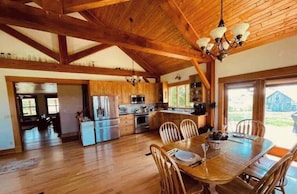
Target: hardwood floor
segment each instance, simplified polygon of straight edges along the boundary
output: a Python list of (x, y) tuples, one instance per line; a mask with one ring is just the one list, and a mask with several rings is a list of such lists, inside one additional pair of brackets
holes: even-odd
[[(149, 151), (150, 144), (154, 143), (158, 145), (163, 145), (157, 133), (149, 132), (121, 137), (120, 139), (106, 142), (86, 147), (83, 147), (79, 141), (64, 143), (58, 146), (49, 147), (27, 151), (21, 154), (5, 155), (0, 157), (0, 161), (13, 160), (19, 160), (39, 157), (41, 160), (39, 166), (35, 168), (0, 175), (0, 193), (5, 194), (9, 193), (36, 194), (42, 193), (47, 194), (67, 193), (110, 194), (154, 194), (159, 193), (159, 174), (151, 155), (146, 156)], [(296, 179), (289, 179), (287, 194), (293, 194), (296, 190)]]
[(62, 143), (62, 141), (60, 137), (58, 137), (58, 133), (55, 132), (53, 126), (54, 125), (50, 125), (43, 129), (38, 129), (38, 127), (33, 127), (22, 131), (23, 143), (23, 149), (26, 151), (34, 149), (38, 149), (52, 146), (61, 145)]
[(139, 134), (121, 137), (120, 139), (98, 144), (92, 146), (84, 147), (78, 141), (65, 143), (59, 146), (50, 147), (28, 151), (24, 153), (20, 154), (1, 156), (1, 161), (6, 160), (19, 160), (40, 157), (41, 161), (38, 167), (31, 169), (0, 175), (0, 193), (51, 193), (111, 193), (148, 193), (159, 193), (159, 177), (157, 169), (151, 156), (144, 155), (149, 152), (149, 145), (155, 143), (162, 146), (159, 136), (155, 133), (144, 133)]

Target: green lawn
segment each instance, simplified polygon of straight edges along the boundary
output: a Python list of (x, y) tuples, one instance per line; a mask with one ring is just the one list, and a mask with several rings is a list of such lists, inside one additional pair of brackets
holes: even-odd
[[(265, 119), (265, 124), (268, 125), (284, 127), (293, 126), (294, 122), (291, 116), (292, 112), (266, 112)], [(228, 120), (233, 122), (237, 122), (243, 119), (250, 118), (251, 118), (251, 112), (229, 112), (229, 116)]]

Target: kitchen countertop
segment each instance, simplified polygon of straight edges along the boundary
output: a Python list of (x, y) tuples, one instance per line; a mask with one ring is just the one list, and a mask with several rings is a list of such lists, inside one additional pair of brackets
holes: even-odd
[(169, 110), (160, 110), (159, 112), (167, 113), (178, 114), (193, 115), (189, 112), (183, 111)]
[(160, 110), (159, 112), (165, 113), (180, 114), (186, 115), (199, 116), (206, 116), (206, 114), (202, 115), (197, 115), (191, 114), (191, 112), (182, 111), (174, 110)]

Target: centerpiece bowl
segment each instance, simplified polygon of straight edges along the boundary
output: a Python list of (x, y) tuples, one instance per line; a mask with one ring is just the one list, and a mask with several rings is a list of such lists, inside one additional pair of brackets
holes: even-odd
[(206, 138), (207, 142), (209, 145), (211, 149), (221, 149), (221, 148), (223, 145), (226, 139), (227, 140), (228, 138), (228, 134), (226, 132), (222, 132), (218, 131), (220, 132), (214, 132), (210, 133), (208, 137)]

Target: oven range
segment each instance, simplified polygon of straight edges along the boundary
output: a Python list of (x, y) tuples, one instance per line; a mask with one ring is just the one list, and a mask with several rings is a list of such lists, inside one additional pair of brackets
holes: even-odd
[(135, 125), (135, 133), (140, 133), (149, 131), (149, 114), (146, 112), (142, 112), (144, 113), (135, 113), (134, 115), (135, 123), (134, 121)]

